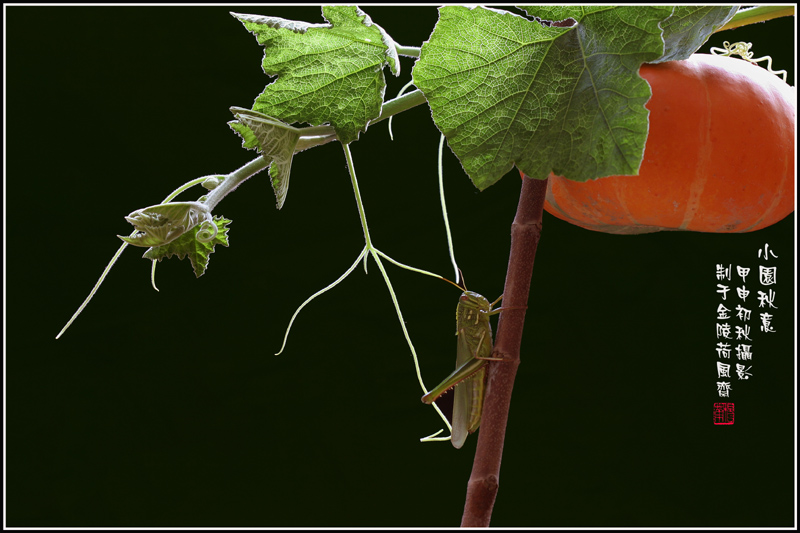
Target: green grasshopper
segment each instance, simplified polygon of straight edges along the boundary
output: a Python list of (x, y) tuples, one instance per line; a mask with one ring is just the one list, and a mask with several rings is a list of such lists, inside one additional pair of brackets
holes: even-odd
[(449, 389), (455, 387), (452, 421), (452, 434), (451, 441), (454, 447), (458, 449), (462, 447), (468, 435), (478, 429), (481, 421), (485, 391), (486, 364), (491, 360), (503, 360), (491, 357), (493, 347), (492, 332), (489, 317), (502, 311), (502, 308), (493, 309), (494, 305), (499, 302), (503, 295), (490, 304), (486, 298), (477, 293), (464, 290), (456, 309), (457, 329), (457, 349), (456, 370), (422, 398), (423, 403), (431, 404)]

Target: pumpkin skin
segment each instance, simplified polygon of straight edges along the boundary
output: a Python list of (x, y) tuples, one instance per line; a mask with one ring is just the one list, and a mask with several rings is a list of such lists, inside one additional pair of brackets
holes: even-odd
[(764, 228), (781, 220), (794, 211), (794, 181), (796, 90), (763, 68), (732, 57), (697, 54), (686, 60), (641, 66), (639, 74), (650, 83), (653, 96), (645, 106), (650, 112), (650, 126), (643, 159), (638, 176), (613, 176), (581, 183), (550, 174), (545, 209), (558, 218), (587, 229), (613, 234), (636, 234), (667, 230), (727, 233), (749, 232)]

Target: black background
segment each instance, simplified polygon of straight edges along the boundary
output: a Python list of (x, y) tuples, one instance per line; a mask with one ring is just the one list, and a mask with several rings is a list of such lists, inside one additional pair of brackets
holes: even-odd
[[(285, 353), (275, 358), (291, 314), (307, 297), (340, 276), (363, 248), (363, 237), (340, 145), (333, 143), (295, 157), (287, 204), (278, 212), (267, 180), (256, 176), (223, 201), (216, 211), (232, 219), (229, 248), (218, 247), (203, 278), (195, 279), (187, 260), (160, 263), (157, 293), (149, 286), (150, 263), (129, 247), (82, 316), (60, 340), (53, 339), (87, 294), (131, 227), (122, 219), (128, 212), (159, 202), (179, 184), (202, 175), (231, 172), (254, 157), (228, 127), (230, 105), (249, 107), (269, 80), (259, 68), (264, 51), (229, 11), (322, 22), (319, 7), (7, 7), (7, 472), (7, 526), (105, 527), (458, 526), (477, 437), (457, 451), (448, 443), (419, 443), (442, 425), (432, 409), (422, 404), (412, 361), (379, 270), (373, 262), (306, 307), (295, 322)], [(495, 527), (792, 526), (794, 504), (794, 213), (773, 227), (747, 234), (662, 233), (619, 237), (580, 229), (545, 214), (493, 521)], [(384, 123), (374, 125), (352, 148), (372, 235), (379, 248), (399, 261), (452, 277), (440, 211), (435, 167), (439, 135), (424, 105), (397, 116), (391, 143)], [(760, 333), (754, 317), (752, 379), (732, 382), (737, 422), (725, 428), (711, 424), (716, 383), (716, 263), (759, 267), (757, 252), (766, 242), (779, 257), (774, 336)], [(457, 256), (470, 288), (493, 299), (501, 293), (520, 181), (516, 170), (481, 194), (473, 187), (448, 149), (445, 158), (446, 187)], [(454, 311), (459, 292), (444, 283), (387, 265), (429, 387), (451, 371), (455, 356)], [(793, 17), (715, 35), (710, 42), (746, 40), (794, 78)], [(420, 47), (436, 23), (437, 10), (431, 7), (364, 7), (400, 44)], [(387, 99), (408, 82), (413, 62), (403, 57), (401, 78), (388, 78)]]

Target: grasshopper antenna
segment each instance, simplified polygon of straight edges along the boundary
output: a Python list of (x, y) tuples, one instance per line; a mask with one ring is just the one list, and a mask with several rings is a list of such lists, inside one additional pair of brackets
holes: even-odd
[(458, 272), (460, 275), (461, 280), (460, 283), (456, 283), (448, 279), (441, 276), (439, 276), (440, 279), (456, 287), (463, 292), (467, 292), (466, 284), (465, 284), (463, 275), (459, 267)]

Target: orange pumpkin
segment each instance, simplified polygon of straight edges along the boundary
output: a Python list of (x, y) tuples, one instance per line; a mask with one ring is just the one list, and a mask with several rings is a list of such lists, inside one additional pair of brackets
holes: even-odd
[(650, 112), (649, 133), (639, 175), (607, 177), (580, 183), (550, 174), (545, 209), (558, 218), (591, 230), (620, 234), (636, 234), (667, 230), (681, 230), (720, 233), (750, 232), (767, 227), (785, 218), (794, 211), (794, 181), (796, 96), (795, 89), (761, 67), (731, 57), (697, 54), (687, 60), (642, 66), (639, 73), (652, 87), (652, 97), (646, 106)]

